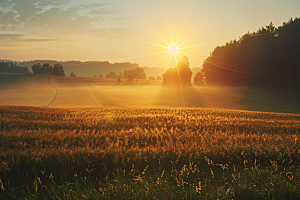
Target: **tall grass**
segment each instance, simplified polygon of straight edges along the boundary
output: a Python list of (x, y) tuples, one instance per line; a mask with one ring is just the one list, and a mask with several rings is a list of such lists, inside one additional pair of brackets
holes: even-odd
[(1, 198), (6, 199), (77, 199), (196, 199), (279, 199), (300, 198), (299, 147), (300, 115), (211, 109), (187, 108), (165, 109), (156, 108), (134, 109), (102, 109), (98, 110), (60, 109), (29, 107), (15, 107), (5, 106), (0, 108), (1, 127), (0, 142), (0, 174)]

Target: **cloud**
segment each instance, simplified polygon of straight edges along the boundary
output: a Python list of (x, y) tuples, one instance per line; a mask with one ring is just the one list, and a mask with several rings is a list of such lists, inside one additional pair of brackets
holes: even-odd
[(103, 9), (101, 10), (92, 10), (87, 13), (90, 15), (97, 16), (108, 15), (112, 15), (118, 13), (118, 12), (114, 10), (109, 10)]
[[(48, 38), (31, 38), (27, 36), (29, 35), (23, 34), (0, 34), (0, 41), (3, 42), (13, 42), (24, 43), (41, 42), (47, 42), (58, 41), (62, 41), (62, 39)], [(64, 41), (69, 41), (65, 39), (64, 39)]]
[(14, 39), (18, 39), (24, 36), (27, 36), (24, 34), (0, 34), (0, 40), (5, 40)]
[(113, 40), (117, 39), (122, 38), (127, 35), (131, 35), (131, 30), (127, 28), (121, 27), (117, 27), (119, 28), (108, 28), (110, 29), (105, 28), (95, 29), (91, 31), (90, 30), (90, 35), (94, 37), (99, 37), (109, 39), (113, 39)]
[[(114, 5), (110, 3), (72, 4), (67, 0), (1, 0), (0, 5), (0, 32), (5, 30), (6, 31), (20, 32), (28, 34), (33, 34), (48, 37), (57, 37), (69, 35), (86, 35), (90, 34), (89, 32), (95, 30), (94, 24), (101, 25), (102, 22), (113, 21), (119, 19), (121, 19), (119, 11), (115, 10)], [(101, 35), (108, 35), (106, 34), (98, 34)]]

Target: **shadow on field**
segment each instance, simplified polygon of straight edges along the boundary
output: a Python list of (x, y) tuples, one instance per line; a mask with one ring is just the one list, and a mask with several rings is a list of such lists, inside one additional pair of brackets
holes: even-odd
[(154, 106), (163, 107), (206, 107), (205, 98), (201, 93), (194, 88), (192, 87), (185, 87), (181, 88), (171, 87), (161, 87), (158, 92), (157, 96), (155, 98), (154, 102)]
[(236, 103), (237, 109), (255, 111), (275, 112), (284, 113), (300, 113), (300, 96), (299, 91), (293, 90), (279, 90), (263, 88), (248, 87), (244, 94), (242, 98), (240, 98)]

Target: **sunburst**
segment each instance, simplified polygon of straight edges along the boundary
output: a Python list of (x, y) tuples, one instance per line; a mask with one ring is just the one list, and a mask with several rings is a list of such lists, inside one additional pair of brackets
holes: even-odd
[[(219, 43), (224, 41), (222, 41), (199, 44), (189, 46), (185, 44), (205, 29), (209, 24), (194, 33), (191, 34), (191, 36), (183, 40), (183, 42), (179, 43), (180, 40), (184, 31), (185, 26), (188, 20), (190, 14), (194, 6), (195, 1), (194, 1), (186, 16), (185, 20), (182, 26), (178, 35), (175, 40), (173, 39), (166, 10), (165, 5), (164, 6), (165, 17), (166, 23), (166, 27), (168, 31), (169, 38), (165, 38), (160, 35), (157, 31), (150, 27), (155, 34), (157, 35), (162, 42), (162, 44), (155, 43), (132, 37), (131, 37), (124, 35), (115, 33), (116, 35), (140, 42), (150, 45), (158, 47), (164, 50), (146, 54), (120, 59), (117, 60), (124, 60), (128, 59), (146, 57), (156, 55), (162, 55), (162, 57), (149, 67), (153, 67), (157, 65), (161, 62), (166, 59), (168, 59), (167, 63), (169, 63), (163, 68), (169, 68), (169, 65), (172, 59), (173, 60), (177, 63), (177, 61), (181, 59), (181, 57), (185, 55), (194, 59), (201, 60), (198, 56), (192, 55), (187, 53), (185, 50), (192, 48)], [(211, 22), (214, 23), (218, 18)]]

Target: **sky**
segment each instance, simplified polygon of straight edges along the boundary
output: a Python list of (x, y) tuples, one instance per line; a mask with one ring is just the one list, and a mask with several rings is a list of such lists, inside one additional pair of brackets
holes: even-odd
[[(237, 39), (247, 32), (253, 32), (273, 22), (276, 27), (280, 26), (291, 18), (300, 17), (300, 0), (294, 0), (207, 0), (95, 0), (0, 0), (0, 59), (8, 59), (16, 61), (22, 61), (40, 59), (46, 59), (62, 61), (73, 60), (92, 61), (128, 62), (137, 63), (142, 66), (166, 68), (174, 67), (180, 58), (185, 55), (189, 58), (190, 67), (201, 67), (204, 59), (208, 57), (216, 46), (225, 44), (231, 40)], [(173, 54), (169, 51), (171, 46), (173, 50), (179, 49), (177, 53)]]

